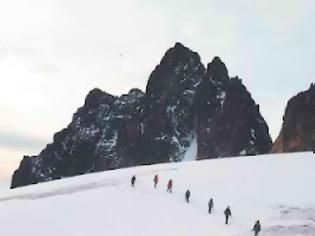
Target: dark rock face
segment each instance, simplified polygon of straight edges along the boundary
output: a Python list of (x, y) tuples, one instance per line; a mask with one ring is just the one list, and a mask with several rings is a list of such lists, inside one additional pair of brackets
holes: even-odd
[(19, 167), (13, 175), (11, 187), (15, 187), (97, 171), (113, 169), (130, 166), (183, 160), (185, 153), (194, 139), (198, 139), (198, 155), (199, 159), (241, 155), (247, 155), (268, 152), (271, 144), (267, 126), (260, 114), (258, 107), (238, 78), (229, 78), (227, 70), (225, 66), (218, 57), (214, 58), (206, 70), (200, 60), (199, 55), (177, 42), (174, 47), (168, 50), (160, 63), (150, 75), (145, 93), (137, 89), (133, 89), (127, 94), (117, 97), (111, 95), (98, 89), (94, 89), (87, 95), (84, 105), (74, 114), (72, 122), (67, 128), (55, 134), (53, 143), (48, 145), (37, 157), (24, 157)]
[(145, 117), (144, 130), (145, 141), (144, 139), (145, 155), (149, 157), (149, 162), (152, 163), (174, 161), (180, 161), (194, 136), (193, 128), (194, 124), (193, 101), (196, 87), (201, 80), (205, 73), (205, 69), (198, 54), (189, 50), (189, 49), (178, 43), (174, 47), (167, 51), (161, 62), (152, 73), (149, 79), (146, 90), (147, 99), (144, 114)]
[(245, 155), (252, 155), (269, 152), (272, 142), (269, 133), (267, 125), (260, 113), (258, 105), (256, 105), (250, 94), (239, 78), (229, 78), (228, 72), (223, 62), (216, 56), (212, 62), (208, 64), (207, 74), (198, 86), (195, 99), (195, 112), (197, 120), (196, 125), (198, 141), (198, 158), (201, 159)]
[(280, 153), (283, 152), (310, 151), (315, 151), (315, 87), (313, 83), (308, 90), (299, 93), (288, 101), (283, 118), (283, 122), (281, 131), (272, 148), (272, 152)]
[[(25, 157), (22, 161), (19, 169), (15, 171), (12, 181), (12, 188), (23, 185), (29, 184), (31, 179), (34, 182), (43, 182), (68, 176), (72, 176), (96, 171), (112, 169), (139, 164), (136, 160), (131, 157), (126, 158), (124, 154), (128, 151), (123, 144), (124, 140), (132, 139), (136, 139), (140, 132), (140, 121), (143, 111), (144, 93), (137, 89), (133, 89), (127, 94), (120, 97), (115, 97), (104, 92), (98, 89), (94, 89), (86, 97), (84, 106), (79, 109), (74, 115), (71, 123), (67, 128), (55, 134), (53, 139), (53, 143), (48, 145), (37, 157)], [(134, 143), (130, 143), (128, 149), (132, 149)]]

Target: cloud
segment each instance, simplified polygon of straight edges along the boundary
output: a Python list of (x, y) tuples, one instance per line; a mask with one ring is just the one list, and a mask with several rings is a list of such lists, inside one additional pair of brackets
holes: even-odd
[(60, 69), (56, 66), (51, 63), (48, 62), (44, 62), (42, 63), (28, 67), (28, 71), (32, 73), (46, 75), (55, 75), (60, 74)]
[(8, 149), (8, 148), (16, 150), (26, 150), (30, 151), (37, 150), (44, 147), (45, 143), (47, 143), (47, 141), (45, 140), (22, 134), (18, 134), (13, 132), (1, 132), (0, 130), (0, 148)]
[(34, 59), (38, 57), (39, 56), (39, 52), (38, 48), (34, 47), (29, 46), (31, 45), (26, 46), (14, 44), (6, 44), (4, 45), (0, 45), (0, 59), (5, 59), (6, 57), (13, 56), (17, 56), (22, 57), (28, 59)]

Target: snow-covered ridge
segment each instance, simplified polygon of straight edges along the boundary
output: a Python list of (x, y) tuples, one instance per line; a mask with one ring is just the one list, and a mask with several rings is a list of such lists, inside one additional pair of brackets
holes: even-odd
[[(0, 193), (0, 217), (2, 234), (12, 236), (19, 235), (42, 235), (44, 231), (46, 236), (91, 235), (138, 235), (196, 235), (200, 236), (207, 235), (254, 235), (250, 230), (257, 219), (261, 221), (263, 230), (261, 235), (315, 235), (314, 221), (315, 217), (315, 192), (310, 184), (315, 178), (314, 166), (315, 160), (313, 153), (296, 153), (292, 154), (266, 155), (252, 157), (232, 158), (153, 165), (115, 170), (69, 178), (10, 190)], [(223, 211), (228, 204), (231, 208), (233, 216), (230, 225), (226, 226), (224, 222)], [(166, 183), (171, 177), (174, 182), (173, 194), (166, 193)], [(207, 204), (211, 196), (214, 200), (214, 214), (207, 214)], [(153, 188), (153, 174), (159, 174), (160, 180), (157, 190)], [(191, 192), (191, 203), (187, 204), (184, 200), (184, 193), (188, 188)], [(134, 173), (137, 177), (135, 189), (130, 187), (130, 178)]]

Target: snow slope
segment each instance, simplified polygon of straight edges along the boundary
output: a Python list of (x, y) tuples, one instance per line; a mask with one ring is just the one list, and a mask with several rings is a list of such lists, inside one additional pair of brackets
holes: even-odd
[(190, 144), (190, 145), (186, 151), (184, 155), (184, 157), (182, 161), (191, 161), (196, 160), (197, 154), (197, 149), (198, 147), (196, 135), (192, 140)]
[(8, 185), (10, 184), (5, 181), (0, 180), (0, 191), (2, 191), (9, 188), (10, 185)]
[[(92, 174), (45, 183), (6, 191), (0, 193), (0, 218), (2, 235), (18, 236), (22, 235), (69, 236), (105, 235), (118, 236), (134, 235), (139, 236), (173, 235), (188, 236), (193, 235), (206, 236), (239, 236), (254, 235), (250, 230), (257, 219), (261, 221), (263, 230), (260, 235), (315, 235), (315, 191), (312, 184), (315, 179), (315, 159), (312, 153), (294, 153), (296, 154), (268, 155), (252, 157), (233, 158), (154, 165), (123, 169)], [(223, 210), (229, 204), (233, 215), (230, 225), (226, 226), (224, 222)], [(173, 194), (166, 193), (165, 185), (170, 177), (174, 182)], [(210, 197), (214, 198), (214, 214), (207, 214), (207, 204)], [(157, 189), (153, 189), (153, 177), (157, 172), (161, 178)], [(191, 203), (187, 204), (184, 200), (184, 193), (188, 187), (191, 192)], [(130, 178), (134, 173), (137, 177), (135, 189), (130, 187)]]

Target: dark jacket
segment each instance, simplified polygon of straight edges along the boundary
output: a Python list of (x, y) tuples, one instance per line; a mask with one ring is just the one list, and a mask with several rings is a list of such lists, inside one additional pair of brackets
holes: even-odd
[(253, 231), (258, 232), (262, 231), (261, 230), (261, 226), (259, 221), (257, 221), (254, 226), (253, 229)]
[(231, 214), (232, 216), (231, 211), (229, 207), (227, 207), (224, 212), (225, 215), (227, 216), (231, 216)]
[(167, 186), (169, 189), (172, 188), (173, 184), (173, 181), (171, 180), (170, 179), (167, 185)]

